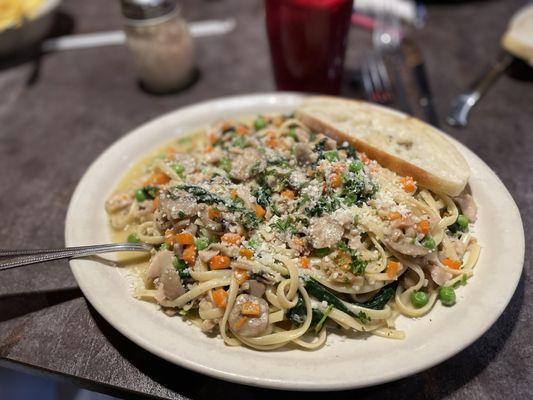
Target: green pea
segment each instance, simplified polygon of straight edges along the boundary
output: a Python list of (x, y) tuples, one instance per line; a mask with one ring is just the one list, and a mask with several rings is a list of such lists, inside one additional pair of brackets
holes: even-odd
[(426, 305), (427, 304), (429, 299), (427, 294), (425, 292), (421, 291), (416, 291), (411, 294), (411, 302), (416, 308), (420, 308)]
[(267, 124), (264, 118), (262, 117), (258, 117), (254, 122), (254, 126), (256, 130), (260, 130), (266, 127)]
[(182, 271), (188, 267), (188, 266), (185, 261), (181, 260), (176, 257), (173, 257), (172, 260), (173, 267), (178, 271)]
[(464, 229), (468, 227), (469, 221), (467, 217), (461, 214), (458, 215), (456, 223), (463, 229)]
[(451, 287), (441, 287), (439, 290), (439, 298), (444, 306), (452, 306), (454, 305), (456, 301), (456, 297), (455, 290)]
[(288, 136), (294, 139), (294, 141), (298, 142), (299, 141), (296, 133), (296, 129), (295, 128), (291, 128), (288, 133), (287, 136)]
[(200, 238), (196, 240), (196, 246), (198, 250), (202, 250), (206, 249), (209, 245), (209, 239), (206, 237), (200, 237)]
[(174, 164), (173, 163), (172, 168), (176, 174), (183, 178), (183, 174), (185, 169), (183, 165), (179, 164)]
[(143, 189), (137, 189), (135, 193), (135, 198), (138, 202), (142, 202), (146, 200), (146, 197)]
[(141, 241), (135, 233), (131, 233), (127, 238), (127, 242), (133, 243), (137, 243)]
[(229, 172), (231, 169), (231, 164), (230, 159), (226, 156), (227, 157), (223, 157), (219, 162), (219, 167), (225, 171), (229, 173)]
[(361, 161), (360, 160), (356, 160), (352, 162), (351, 162), (349, 166), (349, 171), (352, 172), (356, 173), (360, 171), (363, 167), (363, 165)]
[(426, 236), (422, 242), (422, 245), (427, 248), (431, 250), (435, 248), (436, 246), (434, 239), (428, 236)]
[(164, 243), (160, 245), (159, 250), (160, 251), (167, 250), (169, 249), (167, 244), (165, 243)]
[(324, 153), (324, 158), (329, 161), (331, 162), (339, 160), (339, 156), (337, 152), (338, 151), (328, 151)]

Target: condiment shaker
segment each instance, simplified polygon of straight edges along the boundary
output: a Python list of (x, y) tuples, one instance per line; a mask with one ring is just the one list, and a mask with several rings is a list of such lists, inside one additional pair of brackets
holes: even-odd
[(186, 24), (175, 1), (171, 0), (121, 0), (124, 22), (124, 28), (127, 39), (127, 43), (143, 86), (149, 91), (157, 93), (165, 93), (175, 91), (187, 85), (193, 77), (195, 68), (194, 57), (194, 46)]

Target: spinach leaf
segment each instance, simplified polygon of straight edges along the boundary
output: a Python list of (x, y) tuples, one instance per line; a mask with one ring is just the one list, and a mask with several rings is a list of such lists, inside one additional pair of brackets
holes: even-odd
[(394, 281), (380, 289), (376, 295), (370, 300), (362, 303), (352, 302), (352, 304), (362, 307), (372, 309), (378, 310), (382, 310), (389, 301), (394, 295), (396, 291), (398, 285), (398, 281)]
[[(305, 304), (301, 296), (299, 296), (296, 304), (292, 309), (288, 310), (286, 315), (288, 319), (298, 326), (303, 324), (307, 316)], [(315, 308), (312, 308), (312, 319), (311, 326), (316, 326), (323, 317), (323, 313), (319, 310)]]

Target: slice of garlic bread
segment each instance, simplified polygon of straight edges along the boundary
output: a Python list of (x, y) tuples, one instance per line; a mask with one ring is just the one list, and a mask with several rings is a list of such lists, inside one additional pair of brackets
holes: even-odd
[(324, 96), (306, 98), (296, 111), (296, 117), (314, 130), (321, 131), (340, 142), (345, 141), (349, 142), (385, 167), (403, 176), (412, 176), (419, 185), (435, 192), (455, 196), (459, 195), (465, 187), (470, 174), (469, 166), (464, 158), (455, 147), (436, 129), (412, 117), (364, 102)]

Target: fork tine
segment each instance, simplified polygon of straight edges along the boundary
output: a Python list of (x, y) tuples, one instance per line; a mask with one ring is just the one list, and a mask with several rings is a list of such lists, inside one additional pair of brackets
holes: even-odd
[(390, 96), (389, 92), (389, 88), (385, 85), (386, 81), (386, 77), (384, 80), (382, 68), (380, 66), (380, 60), (379, 55), (375, 55), (372, 60), (372, 66), (374, 73), (375, 86), (378, 93), (379, 101), (381, 104), (387, 103)]
[(363, 86), (367, 99), (371, 100), (372, 98), (372, 88), (371, 79), (369, 74), (369, 70), (367, 62), (367, 59), (365, 58), (362, 63), (361, 68), (361, 75)]
[(369, 75), (372, 86), (373, 95), (372, 97), (372, 101), (377, 101), (378, 103), (380, 99), (379, 92), (379, 83), (376, 78), (376, 72), (373, 57), (373, 55), (370, 55), (368, 59), (368, 63)]
[(392, 87), (388, 72), (382, 56), (378, 55), (376, 62), (376, 67), (382, 84), (384, 97), (387, 102), (391, 102), (393, 100)]

